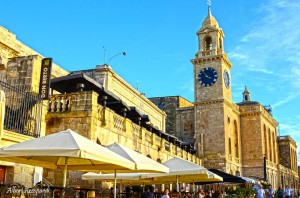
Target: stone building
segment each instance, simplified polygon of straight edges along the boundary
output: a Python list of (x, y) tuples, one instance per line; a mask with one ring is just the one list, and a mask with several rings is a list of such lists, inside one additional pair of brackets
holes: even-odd
[[(264, 107), (259, 102), (251, 101), (251, 94), (246, 86), (243, 95), (243, 101), (237, 104), (232, 101), (231, 84), (231, 69), (232, 65), (225, 52), (223, 43), (224, 33), (215, 18), (213, 17), (209, 8), (207, 16), (203, 22), (201, 27), (197, 33), (198, 39), (198, 51), (195, 56), (191, 61), (194, 67), (194, 105), (187, 108), (181, 108), (179, 106), (171, 112), (167, 112), (167, 123), (176, 123), (175, 127), (169, 131), (185, 131), (188, 127), (190, 135), (186, 134), (182, 138), (181, 133), (173, 133), (186, 141), (194, 142), (198, 157), (202, 159), (204, 167), (218, 169), (234, 175), (240, 175), (254, 178), (262, 180), (265, 179), (275, 187), (289, 185), (297, 189), (299, 181), (297, 166), (297, 146), (294, 140), (290, 137), (281, 137), (277, 135), (278, 122), (272, 116), (270, 107)], [(160, 101), (168, 101), (170, 97), (162, 97), (154, 99)], [(177, 123), (190, 123), (181, 125)], [(159, 106), (160, 102), (154, 102)]]
[[(194, 120), (193, 113), (192, 113), (187, 110), (193, 111), (194, 107), (193, 103), (190, 102), (184, 98), (180, 96), (170, 96), (166, 97), (157, 97), (149, 98), (149, 100), (159, 107), (159, 108), (165, 112), (167, 116), (166, 119), (166, 132), (177, 137), (181, 140), (186, 143), (194, 144), (193, 138), (194, 130)], [(181, 122), (176, 122), (178, 121), (183, 121)]]
[[(1, 101), (5, 103), (5, 113), (4, 121), (0, 123), (0, 143), (1, 147), (10, 145), (34, 138), (68, 129), (71, 129), (103, 146), (118, 142), (159, 162), (163, 162), (175, 156), (183, 158), (201, 165), (201, 159), (191, 153), (191, 149), (181, 145), (181, 140), (165, 132), (165, 113), (115, 73), (109, 65), (98, 66), (94, 69), (71, 73), (52, 63), (52, 75), (51, 92), (49, 100), (40, 100), (39, 93), (41, 70), (41, 64), (44, 57), (18, 40), (15, 34), (0, 26), (0, 91)], [(27, 187), (31, 187), (39, 181), (43, 175), (43, 181), (53, 185), (62, 185), (62, 172), (24, 165), (1, 161), (0, 170), (0, 183), (17, 182)], [(69, 171), (67, 185), (78, 185), (88, 187), (95, 187), (94, 182), (81, 181), (82, 172)], [(4, 115), (2, 111), (1, 119)]]
[[(0, 130), (0, 145), (2, 147), (17, 143), (37, 137), (45, 135), (45, 115), (46, 103), (42, 103), (36, 96), (39, 86), (42, 56), (15, 38), (17, 36), (0, 25), (0, 79), (1, 83), (0, 88), (5, 94), (6, 106), (4, 122)], [(41, 169), (38, 167), (27, 166), (1, 161), (0, 170), (0, 183), (19, 182), (26, 186), (31, 186), (37, 182), (38, 178), (41, 173)], [(68, 72), (54, 64), (52, 66), (52, 77), (62, 76), (68, 74)], [(25, 111), (28, 116), (24, 117)], [(27, 118), (25, 123), (23, 118)], [(3, 111), (1, 117), (3, 117)]]

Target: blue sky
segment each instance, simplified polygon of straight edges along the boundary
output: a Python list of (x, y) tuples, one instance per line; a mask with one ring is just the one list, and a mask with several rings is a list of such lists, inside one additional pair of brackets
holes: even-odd
[[(17, 35), (18, 39), (46, 57), (52, 57), (56, 63), (67, 70), (93, 69), (97, 65), (104, 63), (104, 45), (107, 51), (107, 59), (122, 51), (126, 51), (127, 57), (119, 56), (114, 58), (109, 63), (116, 72), (134, 87), (139, 86), (139, 91), (146, 93), (147, 97), (180, 95), (193, 101), (193, 67), (190, 62), (197, 50), (197, 40), (196, 33), (207, 14), (207, 5), (205, 0), (106, 0), (71, 0), (33, 1), (1, 0), (0, 24)], [(280, 124), (280, 135), (291, 135), (300, 146), (300, 47), (299, 43), (300, 37), (300, 0), (234, 0), (220, 1), (212, 0), (212, 12), (225, 34), (224, 46), (230, 60), (234, 64), (231, 71), (233, 100), (239, 103), (242, 99), (242, 93), (246, 84), (251, 92), (251, 99), (273, 107), (273, 115)]]

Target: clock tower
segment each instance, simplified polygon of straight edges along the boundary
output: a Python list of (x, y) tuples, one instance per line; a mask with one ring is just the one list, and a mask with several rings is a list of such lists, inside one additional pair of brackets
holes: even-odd
[(201, 29), (197, 32), (198, 40), (198, 51), (192, 61), (194, 68), (194, 80), (195, 114), (195, 143), (199, 157), (203, 158), (203, 163), (206, 168), (215, 168), (223, 170), (227, 172), (233, 172), (240, 171), (240, 161), (234, 159), (239, 157), (240, 150), (239, 135), (239, 118), (238, 107), (232, 102), (231, 93), (231, 79), (230, 70), (232, 65), (228, 59), (227, 55), (224, 51), (223, 38), (224, 40), (224, 34), (218, 23), (211, 13), (210, 4), (208, 10), (208, 14), (202, 24)]

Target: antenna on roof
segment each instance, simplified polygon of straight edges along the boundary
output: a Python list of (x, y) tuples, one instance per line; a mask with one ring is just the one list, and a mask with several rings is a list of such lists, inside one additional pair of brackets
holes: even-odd
[(104, 64), (106, 64), (106, 49), (103, 45), (104, 53)]
[(139, 89), (138, 84), (138, 79), (136, 82), (136, 89), (138, 90)]
[(209, 15), (211, 12), (211, 0), (207, 0), (208, 10)]

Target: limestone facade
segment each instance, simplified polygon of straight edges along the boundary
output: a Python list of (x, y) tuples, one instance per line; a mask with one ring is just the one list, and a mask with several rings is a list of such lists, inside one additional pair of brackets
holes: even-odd
[(176, 127), (175, 134), (173, 134), (184, 142), (190, 144), (194, 144), (195, 127), (194, 107), (190, 106), (192, 107), (187, 107), (177, 108), (176, 111), (176, 116), (175, 121)]
[[(9, 84), (9, 85), (29, 91), (37, 92), (39, 84), (40, 69), (40, 65), (42, 57), (41, 55), (18, 40), (17, 41), (16, 35), (1, 26), (0, 27), (0, 80)], [(36, 176), (38, 169), (34, 167), (23, 165), (6, 162), (1, 162), (1, 164), (5, 170), (5, 182), (17, 182), (29, 187), (30, 187), (37, 182)], [(21, 142), (33, 138), (32, 136), (25, 135), (6, 130), (1, 131), (0, 143), (1, 147)], [(54, 64), (52, 75), (57, 76), (65, 75), (68, 73), (63, 69)], [(41, 122), (41, 131), (44, 131), (40, 135), (45, 135), (45, 122)], [(11, 100), (16, 100), (14, 95), (8, 96), (5, 97), (11, 97)]]

